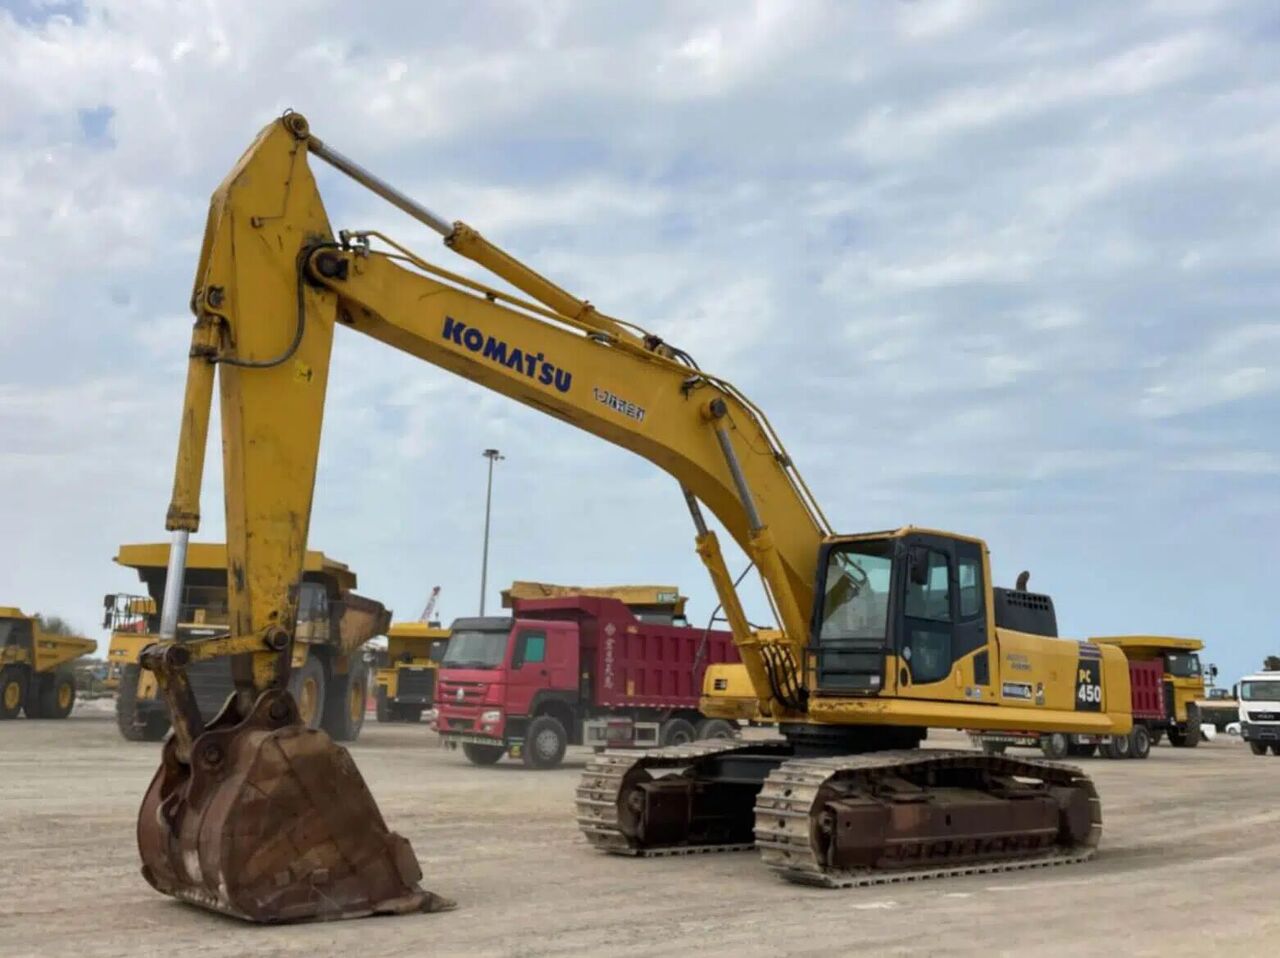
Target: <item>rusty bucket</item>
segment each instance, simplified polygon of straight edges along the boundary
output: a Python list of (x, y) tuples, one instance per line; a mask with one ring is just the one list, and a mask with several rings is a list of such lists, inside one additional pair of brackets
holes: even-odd
[(261, 694), (247, 717), (239, 718), (231, 702), (193, 743), (189, 764), (179, 760), (176, 736), (164, 743), (162, 763), (140, 808), (137, 836), (146, 880), (160, 892), (209, 909), (253, 922), (278, 923), (447, 910), (455, 904), (420, 888), (421, 870), (408, 840), (389, 831), (370, 792), (346, 749), (334, 744), (326, 733), (301, 726), (295, 702), (287, 691), (272, 689)]

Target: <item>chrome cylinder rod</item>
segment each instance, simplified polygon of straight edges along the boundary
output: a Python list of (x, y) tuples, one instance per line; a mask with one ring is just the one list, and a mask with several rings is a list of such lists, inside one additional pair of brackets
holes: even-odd
[(189, 534), (188, 530), (174, 530), (172, 534), (161, 613), (160, 636), (161, 640), (171, 640), (176, 638), (188, 546)]
[(323, 160), (446, 238), (453, 233), (453, 224), (415, 201), (349, 158), (328, 146), (316, 136), (308, 135), (308, 151)]

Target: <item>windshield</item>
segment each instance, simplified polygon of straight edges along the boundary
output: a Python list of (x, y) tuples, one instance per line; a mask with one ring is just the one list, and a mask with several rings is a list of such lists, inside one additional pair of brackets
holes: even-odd
[(505, 656), (508, 636), (508, 632), (491, 632), (466, 630), (454, 632), (450, 638), (441, 665), (445, 668), (472, 668), (491, 669), (501, 665)]
[(1246, 701), (1280, 701), (1280, 680), (1255, 681), (1245, 681), (1240, 684), (1240, 699)]
[(823, 617), (819, 635), (820, 640), (843, 639), (873, 639), (884, 641), (887, 634), (887, 617), (892, 565), (889, 541), (860, 542), (834, 548), (829, 552), (824, 581)]
[(1171, 676), (1187, 678), (1198, 677), (1202, 674), (1198, 655), (1191, 653), (1171, 653), (1166, 653), (1166, 670)]

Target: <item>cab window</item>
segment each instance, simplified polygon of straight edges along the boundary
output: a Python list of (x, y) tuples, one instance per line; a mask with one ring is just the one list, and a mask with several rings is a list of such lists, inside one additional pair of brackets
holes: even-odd
[(1189, 678), (1201, 677), (1201, 668), (1198, 655), (1191, 653), (1171, 653), (1166, 653), (1166, 671), (1174, 677)]
[(981, 566), (979, 558), (960, 555), (957, 563), (959, 594), (959, 615), (962, 620), (978, 615), (981, 611), (983, 603)]
[(523, 632), (520, 637), (516, 653), (515, 668), (527, 664), (537, 664), (545, 661), (546, 643), (546, 636), (544, 632)]
[(949, 586), (949, 564), (947, 556), (943, 553), (930, 549), (927, 554), (924, 582), (913, 581), (909, 578), (907, 586), (906, 613), (908, 617), (939, 622), (951, 622)]

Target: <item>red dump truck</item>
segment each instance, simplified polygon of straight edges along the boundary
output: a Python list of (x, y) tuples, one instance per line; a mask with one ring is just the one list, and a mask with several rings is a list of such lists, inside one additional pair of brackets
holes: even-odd
[(455, 619), (451, 635), (438, 675), (436, 728), (447, 747), (460, 747), (474, 765), (492, 765), (508, 754), (535, 768), (556, 768), (571, 743), (596, 747), (674, 745), (698, 738), (723, 738), (737, 734), (734, 724), (705, 716), (698, 711), (703, 675), (707, 665), (739, 661), (731, 634), (639, 619), (618, 598), (570, 596), (513, 601), (513, 616)]

